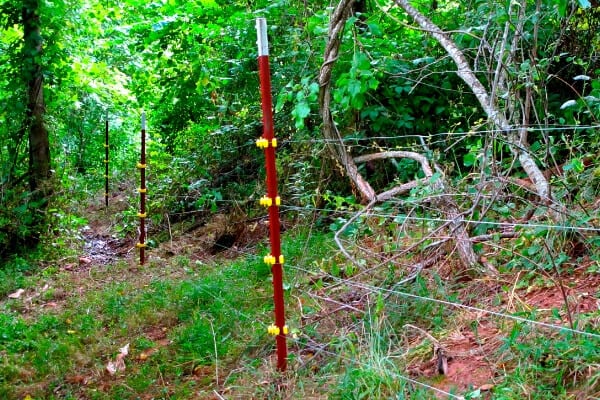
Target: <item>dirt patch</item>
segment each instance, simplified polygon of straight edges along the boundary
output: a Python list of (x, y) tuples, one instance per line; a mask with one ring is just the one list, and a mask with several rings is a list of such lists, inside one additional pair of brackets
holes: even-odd
[(113, 194), (109, 200), (109, 207), (105, 209), (103, 197), (87, 207), (86, 212), (86, 217), (88, 221), (88, 225), (79, 230), (83, 240), (83, 248), (80, 256), (78, 265), (71, 264), (65, 269), (74, 271), (81, 270), (86, 270), (94, 266), (106, 266), (115, 262), (128, 256), (135, 247), (135, 238), (121, 238), (116, 235), (113, 219), (128, 208), (128, 203), (122, 194)]
[(439, 377), (432, 386), (444, 391), (452, 393), (463, 393), (467, 391), (479, 389), (483, 392), (491, 390), (494, 387), (493, 380), (494, 373), (491, 366), (484, 356), (471, 357), (461, 358), (457, 357), (448, 361), (448, 374)]
[[(80, 267), (84, 267), (92, 265), (100, 265), (105, 266), (113, 263), (117, 260), (123, 258), (129, 254), (133, 247), (130, 240), (119, 239), (105, 234), (96, 234), (91, 228), (81, 231), (85, 239), (84, 250), (85, 257), (83, 256), (79, 263)], [(80, 262), (87, 258), (90, 262)]]
[(269, 227), (267, 219), (247, 220), (234, 215), (215, 214), (201, 226), (196, 226), (194, 230), (173, 235), (171, 239), (159, 245), (157, 253), (164, 257), (183, 256), (187, 257), (192, 261), (199, 261), (206, 262), (220, 258), (233, 259), (244, 255), (251, 251), (253, 246), (267, 239), (269, 235)]
[[(481, 321), (475, 330), (471, 330), (464, 328), (453, 331), (447, 337), (440, 340), (429, 354), (436, 354), (425, 360), (417, 359), (407, 366), (407, 370), (412, 377), (446, 392), (461, 393), (471, 390), (480, 389), (483, 393), (493, 388), (496, 367), (489, 356), (497, 351), (501, 343), (500, 339), (501, 334), (494, 324), (488, 321)], [(418, 345), (420, 341), (413, 344)]]
[(564, 315), (566, 310), (564, 297), (560, 287), (559, 280), (563, 287), (566, 295), (570, 312), (574, 315), (596, 311), (600, 308), (600, 300), (598, 297), (598, 287), (600, 287), (600, 274), (596, 273), (585, 273), (585, 266), (577, 270), (574, 274), (553, 279), (544, 287), (526, 290), (521, 291), (521, 296), (524, 302), (528, 307), (542, 311), (550, 311), (554, 309), (559, 310), (561, 315)]

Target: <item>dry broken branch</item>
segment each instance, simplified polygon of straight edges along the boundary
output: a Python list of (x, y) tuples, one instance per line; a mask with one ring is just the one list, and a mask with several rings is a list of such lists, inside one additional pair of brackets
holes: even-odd
[[(436, 196), (433, 202), (439, 210), (445, 214), (445, 217), (451, 221), (449, 225), (450, 231), (450, 235), (455, 239), (457, 251), (464, 266), (469, 269), (477, 268), (479, 264), (466, 228), (464, 218), (457, 205), (453, 202), (451, 197), (447, 195)], [(421, 154), (415, 152), (403, 151), (390, 151), (361, 156), (354, 158), (355, 162), (365, 162), (393, 158), (408, 158), (419, 162), (426, 179), (422, 181), (413, 181), (387, 191), (386, 194), (392, 193), (397, 194), (405, 190), (409, 190), (421, 183), (429, 182), (433, 190), (438, 192), (445, 193), (447, 184), (444, 181), (443, 175), (432, 181), (433, 171), (427, 158)], [(378, 195), (375, 200), (381, 201), (381, 197)], [(339, 246), (338, 236), (336, 232), (336, 240)], [(435, 168), (439, 171), (439, 166)]]
[(446, 51), (450, 55), (457, 67), (457, 75), (468, 85), (491, 122), (504, 134), (512, 152), (518, 159), (528, 176), (535, 185), (537, 193), (543, 201), (547, 202), (551, 201), (550, 185), (529, 153), (527, 143), (522, 143), (519, 130), (514, 130), (502, 112), (496, 106), (494, 99), (476, 76), (463, 53), (449, 36), (430, 20), (411, 5), (408, 0), (394, 0), (420, 27), (428, 32)]

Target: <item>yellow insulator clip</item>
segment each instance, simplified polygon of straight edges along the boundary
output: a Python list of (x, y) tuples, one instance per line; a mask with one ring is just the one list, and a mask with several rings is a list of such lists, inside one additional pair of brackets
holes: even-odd
[(109, 178), (109, 176), (108, 175), (104, 175), (104, 178)]
[[(260, 205), (267, 207), (269, 207), (273, 205), (273, 199), (267, 196), (263, 196), (260, 200)], [(276, 196), (275, 199), (275, 205), (280, 206), (281, 204), (281, 200), (279, 196)]]
[(266, 196), (263, 196), (260, 200), (260, 205), (267, 207), (270, 207), (272, 204), (273, 203), (271, 198)]
[(109, 162), (108, 158), (107, 160), (106, 158), (104, 161), (105, 164), (108, 164)]
[(136, 247), (139, 248), (144, 248), (146, 247), (146, 243), (136, 243)]
[(267, 139), (260, 137), (262, 138), (257, 139), (256, 143), (257, 147), (264, 149), (268, 148), (270, 146), (269, 145), (274, 148), (278, 147), (277, 146), (277, 139), (275, 138), (271, 139), (271, 141), (270, 141)]
[(104, 148), (108, 148), (110, 146), (108, 144), (104, 144)]
[(268, 326), (267, 330), (268, 334), (275, 336), (279, 335), (280, 333), (280, 328), (273, 324), (269, 326)]
[(256, 140), (256, 143), (257, 147), (264, 149), (265, 149), (268, 147), (269, 143), (267, 139), (263, 138), (260, 138)]
[(268, 265), (274, 265), (276, 261), (275, 257), (270, 254), (265, 256), (264, 257), (264, 263)]
[(271, 324), (273, 325), (268, 326), (267, 330), (270, 335), (276, 336), (280, 334), (283, 330), (283, 334), (286, 335), (289, 333), (289, 330), (287, 325), (284, 325), (282, 330), (277, 326), (275, 324)]
[(146, 164), (138, 163), (137, 164), (137, 168), (140, 169), (145, 169), (147, 165)]
[(143, 188), (138, 188), (138, 192), (141, 193), (147, 193), (147, 188), (141, 189)]
[(145, 213), (139, 213), (136, 215), (140, 218), (146, 218), (147, 216), (147, 214)]
[(270, 265), (274, 265), (278, 260), (279, 264), (283, 264), (284, 262), (284, 257), (285, 256), (281, 255), (277, 258), (270, 254), (264, 256), (264, 260), (265, 264)]

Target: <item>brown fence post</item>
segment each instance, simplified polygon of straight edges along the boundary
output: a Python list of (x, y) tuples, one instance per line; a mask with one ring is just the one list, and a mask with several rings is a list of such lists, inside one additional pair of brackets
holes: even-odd
[(107, 109), (106, 113), (105, 128), (105, 141), (104, 145), (105, 151), (105, 172), (104, 176), (105, 180), (105, 207), (108, 208), (109, 200), (109, 123), (108, 118), (109, 114)]
[(140, 212), (137, 214), (140, 219), (140, 228), (139, 241), (136, 246), (139, 248), (140, 253), (140, 265), (144, 265), (145, 261), (145, 251), (146, 245), (145, 241), (146, 237), (145, 227), (146, 211), (146, 195), (147, 191), (146, 184), (146, 116), (145, 112), (142, 112), (141, 119), (141, 156), (140, 161), (137, 165), (137, 167), (140, 171), (140, 180), (141, 184), (138, 190), (140, 194)]
[(262, 198), (260, 204), (269, 208), (269, 218), (271, 253), (264, 257), (264, 261), (271, 266), (273, 280), (275, 315), (275, 324), (270, 326), (268, 332), (276, 337), (277, 367), (280, 371), (285, 371), (287, 366), (287, 350), (286, 337), (288, 330), (285, 321), (283, 286), (283, 266), (284, 258), (281, 252), (279, 208), (280, 199), (277, 193), (277, 181), (275, 159), (275, 149), (277, 145), (277, 141), (274, 136), (271, 89), (267, 29), (266, 19), (257, 17), (256, 24), (258, 43), (258, 59), (263, 118), (263, 136), (257, 140), (257, 146), (264, 149), (267, 180), (267, 195)]

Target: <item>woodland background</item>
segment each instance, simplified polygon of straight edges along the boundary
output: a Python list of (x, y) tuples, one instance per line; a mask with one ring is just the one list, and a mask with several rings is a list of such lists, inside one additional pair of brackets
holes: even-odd
[[(523, 399), (592, 398), (600, 393), (598, 237), (600, 78), (600, 3), (588, 0), (500, 0), (448, 1), (368, 0), (184, 1), (0, 0), (0, 297), (0, 394), (5, 398), (459, 398)], [(272, 317), (269, 269), (260, 260), (268, 245), (265, 210), (257, 205), (265, 190), (264, 158), (254, 144), (262, 131), (254, 18), (264, 17), (268, 20), (280, 197), (286, 259), (286, 299), (290, 329), (290, 370), (282, 374), (272, 366), (273, 340), (265, 333)], [(148, 266), (136, 266), (140, 110), (148, 114)], [(110, 125), (109, 208), (104, 207), (104, 121)], [(117, 356), (127, 367), (111, 374), (104, 367)]]

